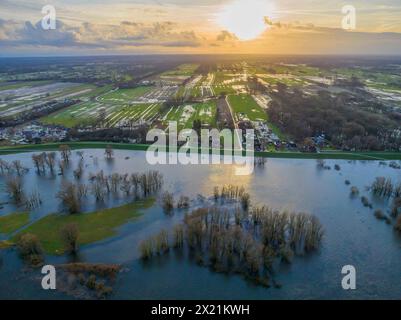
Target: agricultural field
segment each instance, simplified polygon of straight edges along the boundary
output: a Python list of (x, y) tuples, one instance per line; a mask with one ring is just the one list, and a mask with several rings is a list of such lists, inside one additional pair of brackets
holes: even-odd
[(106, 87), (98, 91), (99, 95), (81, 103), (54, 113), (42, 118), (41, 121), (46, 124), (53, 124), (62, 125), (66, 127), (73, 127), (79, 125), (88, 125), (94, 123), (103, 112), (107, 124), (114, 125), (120, 124), (125, 120), (140, 120), (138, 119), (149, 120), (147, 114), (143, 114), (139, 111), (150, 105), (145, 103), (141, 99), (143, 95), (151, 92), (152, 87), (141, 87), (130, 89), (113, 89)]
[(178, 130), (186, 128), (193, 128), (193, 121), (198, 120), (204, 125), (215, 127), (216, 125), (216, 121), (217, 105), (215, 100), (211, 100), (206, 102), (193, 104), (184, 104), (177, 107), (173, 107), (169, 109), (161, 119), (166, 125), (168, 121), (176, 121), (178, 124)]
[(231, 95), (227, 98), (230, 105), (234, 113), (234, 117), (236, 118), (236, 121), (246, 120), (255, 121), (267, 121), (267, 117), (266, 113), (255, 101), (252, 96), (245, 94), (241, 94), (237, 95)]
[(101, 103), (93, 101), (86, 101), (88, 102), (83, 102), (70, 107), (51, 114), (40, 119), (42, 123), (47, 124), (57, 125), (61, 125), (66, 127), (71, 128), (78, 125), (89, 125), (95, 122), (98, 114), (98, 110), (102, 107)]
[(119, 109), (115, 109), (106, 116), (106, 123), (108, 127), (128, 126), (132, 123), (137, 121), (142, 122), (146, 121), (151, 122), (158, 118), (160, 109), (160, 104), (154, 103), (152, 104), (137, 104), (124, 106)]
[(19, 83), (0, 86), (0, 116), (5, 118), (15, 116), (19, 114), (30, 110), (47, 102), (54, 101), (63, 101), (67, 99), (77, 99), (95, 90), (95, 86), (88, 84), (83, 84), (63, 82), (42, 82), (39, 84), (32, 82), (23, 83)]

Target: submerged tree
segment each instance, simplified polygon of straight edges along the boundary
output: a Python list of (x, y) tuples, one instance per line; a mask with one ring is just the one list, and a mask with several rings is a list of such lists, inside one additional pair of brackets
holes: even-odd
[(12, 165), (14, 169), (18, 176), (20, 176), (24, 174), (29, 170), (23, 166), (20, 160), (14, 160), (12, 163)]
[(63, 241), (65, 248), (66, 252), (73, 254), (77, 254), (78, 249), (79, 229), (77, 224), (75, 223), (69, 223), (64, 226), (61, 230), (61, 237)]
[(59, 150), (61, 154), (61, 156), (65, 163), (69, 163), (70, 158), (71, 154), (71, 150), (69, 146), (67, 145), (60, 145), (59, 148)]
[(65, 206), (69, 213), (73, 214), (75, 213), (79, 213), (81, 208), (81, 204), (80, 197), (78, 191), (78, 189), (76, 185), (72, 183), (67, 181), (63, 181), (61, 185), (60, 191), (57, 193), (57, 197), (61, 200), (63, 205)]
[(56, 153), (54, 152), (51, 152), (47, 153), (45, 160), (48, 167), (51, 173), (54, 173), (54, 169), (56, 161)]
[(11, 176), (7, 178), (6, 183), (6, 190), (9, 195), (17, 205), (20, 205), (25, 199), (22, 180), (20, 177), (15, 177)]
[(107, 145), (105, 150), (105, 154), (107, 159), (112, 159), (114, 154), (114, 153), (113, 149), (111, 145)]
[[(198, 208), (185, 216), (183, 224), (174, 226), (172, 247), (183, 252), (189, 252), (196, 262), (202, 265), (209, 266), (219, 272), (242, 274), (248, 279), (265, 286), (269, 285), (269, 278), (273, 273), (273, 262), (277, 259), (284, 262), (290, 263), (295, 255), (308, 253), (319, 248), (323, 234), (323, 229), (318, 219), (314, 216), (304, 213), (300, 214), (274, 211), (267, 207), (254, 207), (249, 214), (239, 207), (230, 210), (213, 207)], [(168, 252), (169, 246), (168, 235), (165, 230), (141, 244), (141, 257), (148, 259), (154, 255)], [(236, 188), (223, 188), (224, 197), (236, 197)]]

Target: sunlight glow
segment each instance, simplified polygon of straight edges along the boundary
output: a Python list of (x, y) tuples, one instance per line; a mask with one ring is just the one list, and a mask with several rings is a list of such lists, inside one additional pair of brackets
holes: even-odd
[(265, 17), (271, 17), (272, 11), (272, 3), (268, 0), (235, 0), (223, 7), (221, 11), (217, 15), (217, 22), (221, 27), (237, 36), (241, 40), (245, 41), (254, 39), (261, 35), (266, 30), (267, 26), (264, 20)]

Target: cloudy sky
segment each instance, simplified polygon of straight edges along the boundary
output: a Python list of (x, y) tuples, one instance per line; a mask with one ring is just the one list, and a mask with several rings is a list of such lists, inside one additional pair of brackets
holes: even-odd
[[(312, 0), (134, 0), (0, 0), (0, 56), (58, 55), (105, 54), (162, 53), (245, 53), (274, 54), (401, 54), (401, 2), (397, 0), (388, 0), (376, 1), (360, 0), (347, 2), (335, 0), (328, 1)], [(56, 11), (56, 30), (44, 30), (41, 23), (43, 16), (41, 8), (46, 5), (53, 5)], [(343, 6), (353, 4), (356, 10), (356, 28), (350, 31), (342, 28), (343, 15), (342, 10)]]

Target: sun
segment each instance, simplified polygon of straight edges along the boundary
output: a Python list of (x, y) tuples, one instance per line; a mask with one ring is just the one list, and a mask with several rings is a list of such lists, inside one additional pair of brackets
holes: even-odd
[(268, 0), (234, 0), (234, 1), (224, 6), (221, 11), (217, 13), (217, 18), (216, 20), (220, 27), (236, 35), (237, 38), (244, 41), (255, 39), (259, 36), (266, 30), (267, 26), (264, 17), (271, 17), (272, 7)]

